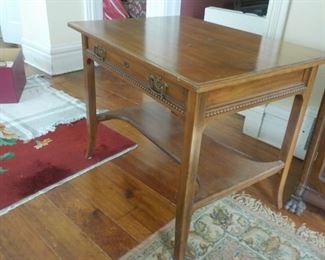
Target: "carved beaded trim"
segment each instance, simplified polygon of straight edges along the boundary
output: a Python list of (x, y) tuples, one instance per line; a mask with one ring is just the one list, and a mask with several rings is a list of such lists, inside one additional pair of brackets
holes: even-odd
[(184, 108), (183, 106), (172, 101), (166, 96), (163, 96), (158, 93), (157, 93), (150, 88), (149, 83), (150, 82), (147, 83), (141, 80), (139, 80), (135, 78), (129, 74), (125, 72), (118, 67), (112, 64), (107, 62), (108, 61), (104, 62), (99, 61), (93, 53), (89, 50), (88, 51), (88, 56), (92, 59), (97, 62), (102, 66), (112, 72), (117, 74), (132, 85), (136, 87), (140, 88), (146, 92), (149, 95), (155, 99), (165, 104), (171, 109), (178, 113), (178, 114), (183, 115), (184, 113)]
[(275, 99), (287, 96), (291, 96), (296, 94), (301, 93), (305, 90), (306, 86), (302, 84), (302, 85), (295, 86), (272, 94), (268, 94), (261, 96), (249, 99), (239, 102), (235, 104), (232, 104), (219, 107), (213, 107), (208, 110), (205, 114), (206, 119), (207, 118), (236, 110), (242, 110), (248, 107), (262, 103), (264, 103), (267, 101), (271, 101)]

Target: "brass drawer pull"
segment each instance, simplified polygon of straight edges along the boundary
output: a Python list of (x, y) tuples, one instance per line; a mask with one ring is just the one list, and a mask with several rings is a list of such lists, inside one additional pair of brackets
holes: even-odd
[(168, 86), (166, 82), (162, 80), (162, 78), (158, 76), (154, 75), (150, 75), (149, 78), (149, 86), (151, 90), (157, 94), (162, 98), (164, 98), (165, 97)]
[(103, 62), (105, 60), (106, 56), (106, 50), (100, 46), (94, 46), (94, 53), (96, 57), (97, 58), (101, 61)]

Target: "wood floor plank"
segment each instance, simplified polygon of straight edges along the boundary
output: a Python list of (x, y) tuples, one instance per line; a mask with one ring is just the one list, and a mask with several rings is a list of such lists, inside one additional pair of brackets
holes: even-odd
[[(178, 177), (179, 169), (177, 164), (167, 157), (164, 153), (160, 152), (158, 153), (154, 151), (158, 148), (155, 148), (152, 143), (147, 146), (143, 146), (134, 151), (128, 158), (117, 158), (114, 163), (123, 169), (128, 172), (132, 172), (133, 177), (134, 176), (170, 200), (174, 202), (175, 185), (169, 185), (178, 181)], [(144, 158), (150, 158), (148, 159), (142, 159)], [(136, 166), (136, 172), (134, 170)], [(162, 179), (161, 176), (165, 176)]]
[[(61, 75), (51, 76), (47, 76), (47, 79), (48, 77), (50, 83), (57, 88), (58, 88), (59, 85), (64, 83), (67, 82), (75, 82), (75, 88), (80, 89), (84, 88), (83, 87), (83, 73), (79, 72), (81, 71), (75, 71), (77, 72), (73, 72)], [(70, 90), (73, 91), (73, 89)]]
[(151, 233), (152, 235), (152, 231), (151, 231), (145, 227), (145, 226), (135, 219), (131, 213), (132, 211), (130, 213), (124, 216), (117, 220), (117, 222), (120, 226), (122, 228), (139, 243), (146, 239)]
[(100, 209), (108, 216), (112, 219), (116, 220), (127, 214), (136, 207), (128, 201), (121, 189), (116, 189), (114, 184), (108, 181), (102, 181), (101, 175), (109, 174), (103, 170), (103, 166), (101, 166), (80, 177), (75, 181), (71, 181), (71, 185), (76, 188), (83, 197), (88, 200), (92, 200), (93, 204), (96, 207)]
[(24, 219), (24, 217), (16, 211), (16, 213), (12, 212), (0, 218), (0, 259), (49, 259), (47, 260), (56, 259), (58, 257), (55, 253), (55, 251), (50, 248), (41, 237), (30, 228)]
[[(128, 175), (120, 168), (112, 162), (104, 166), (97, 168), (98, 174), (94, 172), (86, 176), (81, 180), (71, 183), (75, 186), (80, 189), (80, 193), (84, 196), (90, 190), (96, 193), (96, 198), (91, 198), (96, 201), (96, 207), (99, 208), (114, 220), (118, 220), (125, 215), (137, 208), (141, 209), (145, 212), (147, 218), (154, 218), (158, 215), (161, 220), (159, 222), (161, 226), (173, 218), (175, 209), (174, 208), (170, 201), (163, 197), (155, 191), (145, 186), (139, 181)], [(113, 203), (107, 209), (106, 202), (108, 196)], [(147, 222), (146, 218), (142, 218), (140, 223)], [(115, 211), (111, 210), (116, 207)], [(117, 198), (116, 202), (113, 198)], [(161, 205), (165, 205), (162, 209)]]
[(17, 209), (23, 214), (29, 226), (42, 237), (44, 241), (54, 249), (59, 258), (66, 259), (111, 259), (100, 247), (91, 240), (66, 216), (49, 200), (44, 196), (42, 196), (33, 200)]
[(0, 260), (4, 260), (10, 258), (6, 256), (5, 256), (3, 252), (2, 253), (0, 249)]
[(83, 198), (79, 192), (74, 187), (68, 183), (48, 193), (47, 196), (56, 206), (59, 209), (75, 224), (84, 232), (86, 236), (90, 238), (111, 257), (115, 259), (122, 256), (127, 249), (134, 247), (137, 243), (135, 239), (134, 239), (124, 230), (90, 202)]
[(161, 228), (169, 222), (167, 222), (163, 221), (159, 216), (154, 217), (154, 218), (146, 211), (140, 208), (136, 208), (129, 213), (130, 217), (132, 217), (137, 221), (143, 225), (144, 227), (152, 232), (159, 230)]
[(158, 214), (164, 222), (170, 221), (175, 215), (175, 208), (173, 204), (168, 200), (152, 189), (146, 186), (140, 181), (118, 166), (113, 162), (107, 165), (107, 170), (110, 173), (106, 175), (101, 175), (106, 179), (108, 179), (112, 182), (118, 187), (125, 191), (125, 195), (128, 199), (130, 201), (139, 208), (143, 210), (148, 212), (154, 219)]

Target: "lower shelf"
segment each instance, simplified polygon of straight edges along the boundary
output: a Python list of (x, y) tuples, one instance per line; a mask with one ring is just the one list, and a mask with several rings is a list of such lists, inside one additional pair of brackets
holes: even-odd
[[(278, 172), (284, 167), (284, 163), (280, 160), (271, 162), (266, 162), (254, 161), (247, 155), (222, 144), (217, 143), (209, 137), (204, 134), (202, 142), (198, 174), (200, 185), (195, 197), (194, 208), (198, 208), (203, 206), (214, 200), (233, 192), (241, 190)], [(180, 163), (182, 143), (183, 141), (183, 130), (182, 121), (158, 104), (154, 103), (147, 103), (138, 107), (125, 108), (114, 111), (109, 111), (98, 116), (98, 120), (120, 119), (128, 122), (136, 128), (170, 156)], [(171, 202), (176, 203), (176, 199)]]

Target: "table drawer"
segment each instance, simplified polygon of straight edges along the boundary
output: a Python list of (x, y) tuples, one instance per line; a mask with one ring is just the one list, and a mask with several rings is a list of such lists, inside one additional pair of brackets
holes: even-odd
[(183, 113), (187, 93), (186, 88), (182, 86), (182, 82), (178, 80), (172, 75), (166, 74), (164, 71), (123, 52), (111, 46), (104, 45), (97, 41), (92, 39), (89, 39), (87, 52), (90, 57), (100, 64), (117, 73), (124, 79), (143, 89), (148, 94), (154, 98), (164, 102), (170, 103), (171, 107), (173, 105)]
[(284, 91), (289, 88), (293, 86), (305, 85), (304, 79), (305, 71), (304, 69), (274, 76), (271, 76), (239, 84), (236, 84), (229, 86), (221, 91), (220, 89), (215, 90), (209, 95), (208, 106), (211, 105), (218, 104), (218, 105), (233, 103), (241, 100), (245, 100), (254, 97), (262, 96), (276, 92), (281, 92), (280, 90)]

